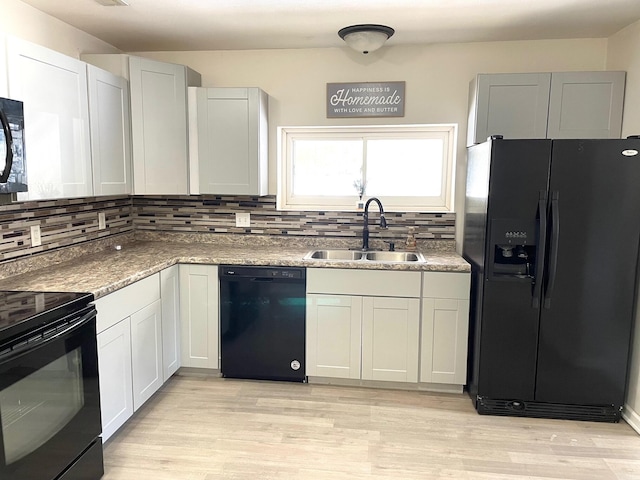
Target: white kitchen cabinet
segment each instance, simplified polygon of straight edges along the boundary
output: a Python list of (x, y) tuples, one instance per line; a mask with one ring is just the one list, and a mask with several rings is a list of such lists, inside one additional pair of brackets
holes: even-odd
[(201, 86), (201, 75), (186, 66), (156, 61), (140, 57), (118, 54), (84, 54), (81, 58), (85, 61), (129, 80), (130, 96), (133, 169), (133, 194), (188, 194), (188, 136), (187, 113), (187, 86)]
[(10, 97), (24, 102), (26, 155), (28, 168), (29, 191), (18, 195), (19, 200), (61, 198), (93, 195), (92, 182), (86, 64), (78, 60), (48, 49), (10, 36), (7, 41), (8, 84)]
[(131, 338), (133, 394), (134, 411), (138, 410), (163, 384), (162, 337), (162, 305), (160, 299), (134, 313), (130, 316), (131, 328)]
[(362, 331), (362, 379), (414, 383), (418, 381), (419, 347), (420, 303), (419, 298), (363, 297)]
[(6, 57), (6, 37), (0, 33), (0, 97), (8, 97), (8, 77)]
[(166, 63), (138, 57), (130, 57), (129, 74), (131, 97), (134, 182), (134, 193), (139, 194), (188, 194), (188, 147), (187, 106), (187, 70), (185, 66)]
[(423, 272), (422, 324), (420, 367), (420, 382), (457, 385), (461, 387), (466, 383), (469, 309), (470, 274), (453, 272)]
[(491, 135), (502, 135), (506, 138), (546, 138), (547, 121), (549, 101), (550, 81), (551, 73), (523, 73), (519, 74), (479, 74), (470, 84), (470, 102), (467, 146), (483, 142)]
[(511, 74), (479, 74), (470, 83), (468, 128), (467, 133), (467, 146), (483, 142), (491, 135), (501, 135), (505, 138), (620, 138), (626, 72), (610, 71), (590, 72), (519, 73)]
[(97, 335), (99, 367), (100, 397), (102, 424), (102, 438), (104, 442), (113, 435), (133, 414), (133, 396), (131, 350), (130, 319), (126, 318)]
[(181, 366), (214, 369), (219, 369), (219, 302), (218, 267), (213, 265), (188, 265), (182, 264), (180, 268), (181, 355)]
[(306, 363), (308, 376), (313, 376), (403, 382), (418, 382), (419, 350), (420, 296), (421, 272), (308, 268), (307, 273), (307, 354)]
[(190, 142), (190, 193), (197, 194), (262, 195), (268, 194), (268, 95), (258, 88), (189, 88)]
[(162, 338), (163, 346), (162, 350), (163, 362), (163, 380), (165, 381), (179, 369), (180, 365), (180, 330), (179, 265), (174, 265), (165, 269), (160, 272), (160, 282), (162, 309)]
[(357, 296), (339, 295), (324, 295), (308, 294), (306, 300), (306, 375), (313, 376), (359, 379), (361, 370), (361, 346), (362, 298)]
[(564, 138), (620, 138), (621, 134), (623, 107), (626, 73), (619, 71), (602, 71), (598, 72), (571, 72), (553, 73), (551, 77), (551, 86), (547, 132), (547, 138), (559, 139)]
[(93, 186), (95, 195), (107, 195), (128, 194), (132, 193), (131, 153), (129, 91), (127, 80), (92, 65), (87, 65), (88, 75), (89, 110), (91, 133), (91, 150), (93, 177)]
[(155, 323), (159, 318), (160, 298), (160, 287), (159, 274), (155, 274), (105, 296), (99, 298), (94, 302), (97, 310), (97, 322), (98, 356), (103, 434), (104, 441), (127, 421), (140, 404), (143, 395), (149, 394), (151, 390), (142, 386), (153, 384), (153, 366), (158, 360), (158, 336), (160, 332)]

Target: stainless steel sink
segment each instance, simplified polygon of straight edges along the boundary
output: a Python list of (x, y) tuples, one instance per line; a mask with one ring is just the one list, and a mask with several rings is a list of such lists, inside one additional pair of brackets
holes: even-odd
[(335, 250), (314, 250), (305, 255), (304, 259), (309, 260), (340, 261), (370, 261), (375, 262), (416, 263), (425, 263), (424, 257), (421, 254), (412, 252), (367, 251), (367, 252), (348, 250), (343, 250), (337, 249)]
[(363, 257), (363, 252), (359, 251), (343, 250), (317, 250), (310, 252), (304, 257), (305, 259), (326, 260), (337, 260), (352, 261), (361, 260)]
[(367, 260), (383, 262), (422, 262), (425, 260), (419, 254), (411, 252), (380, 251), (371, 251), (366, 253), (366, 258)]

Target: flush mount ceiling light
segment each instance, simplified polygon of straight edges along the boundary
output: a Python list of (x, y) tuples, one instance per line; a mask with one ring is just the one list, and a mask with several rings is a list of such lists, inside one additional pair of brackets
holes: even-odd
[(354, 25), (343, 28), (339, 30), (338, 34), (346, 43), (350, 47), (355, 50), (364, 54), (367, 54), (380, 48), (396, 31), (392, 28), (384, 25), (368, 24)]

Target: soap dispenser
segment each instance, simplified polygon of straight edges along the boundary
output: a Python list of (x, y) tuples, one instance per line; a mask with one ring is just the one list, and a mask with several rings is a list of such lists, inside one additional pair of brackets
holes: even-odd
[(411, 226), (412, 227), (408, 227), (408, 233), (407, 238), (405, 243), (405, 247), (407, 251), (415, 251), (417, 250), (417, 246), (415, 236), (415, 227)]

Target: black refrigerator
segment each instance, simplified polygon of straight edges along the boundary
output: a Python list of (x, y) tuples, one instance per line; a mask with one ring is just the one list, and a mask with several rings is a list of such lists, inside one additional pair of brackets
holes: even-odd
[(463, 255), (472, 267), (468, 389), (478, 412), (484, 414), (573, 419), (617, 422), (624, 402), (634, 309), (640, 227), (640, 139), (572, 140), (504, 140), (498, 136), (468, 149), (468, 158)]

